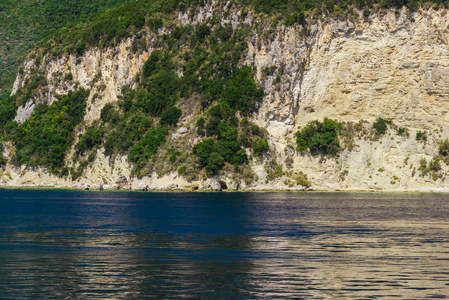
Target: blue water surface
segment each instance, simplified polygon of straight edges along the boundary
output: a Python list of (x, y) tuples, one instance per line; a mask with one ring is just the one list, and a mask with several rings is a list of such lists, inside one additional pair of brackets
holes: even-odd
[(51, 190), (0, 190), (0, 299), (163, 299), (186, 298), (198, 299), (245, 298), (361, 299), (376, 298), (393, 299), (439, 298), (449, 296), (449, 194), (311, 193), (164, 193), (55, 191)]

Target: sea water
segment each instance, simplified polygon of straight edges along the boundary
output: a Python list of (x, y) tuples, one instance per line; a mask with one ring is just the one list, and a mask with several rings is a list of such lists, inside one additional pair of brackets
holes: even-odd
[(366, 299), (379, 298), (392, 299), (443, 298), (449, 295), (449, 195), (429, 193), (179, 193), (91, 192), (29, 190), (0, 190), (0, 299), (167, 299), (180, 298), (203, 299), (242, 298), (295, 299)]

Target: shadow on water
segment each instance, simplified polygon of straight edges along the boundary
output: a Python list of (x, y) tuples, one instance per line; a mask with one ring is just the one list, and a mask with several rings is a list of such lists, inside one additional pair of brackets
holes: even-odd
[(77, 298), (82, 299), (141, 298), (280, 298), (320, 299), (384, 297), (415, 298), (448, 296), (449, 260), (449, 232), (447, 216), (449, 212), (449, 195), (439, 194), (301, 193), (102, 193), (87, 192), (0, 190), (0, 287), (4, 299), (37, 298)]

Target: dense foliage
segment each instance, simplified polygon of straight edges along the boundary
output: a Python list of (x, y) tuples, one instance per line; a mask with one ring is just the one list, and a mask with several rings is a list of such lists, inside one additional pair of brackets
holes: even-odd
[(0, 141), (0, 168), (4, 166), (7, 162), (6, 158), (3, 156), (4, 148), (3, 144)]
[(85, 113), (86, 103), (86, 99), (88, 95), (88, 91), (84, 90), (80, 90), (76, 92), (70, 92), (51, 105), (39, 104), (30, 118), (24, 123), (17, 127), (17, 129), (12, 135), (12, 139), (16, 147), (16, 151), (13, 160), (17, 165), (38, 166), (42, 166), (50, 169), (59, 168), (64, 165), (64, 159), (66, 151), (72, 145), (74, 127), (81, 121)]
[(84, 154), (85, 151), (91, 150), (96, 146), (97, 146), (101, 145), (104, 131), (102, 127), (98, 128), (91, 126), (92, 127), (88, 127), (86, 133), (81, 135), (78, 142), (75, 147), (77, 153), (80, 154)]
[(153, 121), (151, 118), (141, 114), (137, 114), (132, 116), (127, 115), (116, 124), (110, 122), (106, 128), (108, 132), (107, 138), (104, 144), (105, 152), (106, 155), (110, 156), (116, 153), (126, 154), (129, 149), (153, 126)]
[(331, 155), (336, 155), (340, 149), (340, 145), (338, 136), (338, 132), (341, 127), (341, 123), (327, 118), (326, 118), (321, 122), (317, 121), (313, 121), (308, 124), (303, 128), (296, 132), (296, 136), (297, 150), (304, 151), (308, 148), (312, 154)]
[(265, 151), (269, 150), (268, 142), (267, 139), (260, 139), (253, 143), (252, 147), (253, 147), (254, 152), (254, 156), (259, 156)]
[(4, 128), (5, 125), (9, 122), (13, 120), (16, 115), (16, 110), (17, 112), (18, 107), (16, 103), (16, 97), (9, 97), (4, 100), (0, 102), (0, 128)]
[[(205, 126), (207, 136), (212, 137), (216, 137), (216, 142), (212, 139), (208, 139), (198, 144), (193, 148), (193, 152), (198, 158), (198, 165), (206, 170), (209, 175), (216, 174), (226, 162), (234, 165), (237, 171), (239, 166), (247, 162), (248, 160), (246, 153), (242, 146), (247, 146), (248, 141), (247, 137), (239, 138), (239, 130), (243, 131), (245, 125), (250, 125), (247, 121), (239, 128), (239, 124), (235, 114), (237, 111), (241, 114), (246, 115), (254, 111), (264, 94), (262, 90), (257, 87), (252, 77), (251, 68), (244, 66), (241, 68), (234, 68), (228, 78), (224, 77), (223, 80), (219, 77), (212, 78), (207, 91), (209, 95), (214, 94), (218, 99), (218, 104), (210, 108), (208, 112), (208, 121)], [(199, 119), (197, 123), (201, 131), (204, 124), (204, 119)], [(267, 147), (263, 149), (257, 149), (258, 152), (269, 149)], [(217, 86), (217, 82), (221, 82), (221, 86)]]
[(0, 1), (0, 71), (2, 75), (0, 78), (0, 101), (9, 95), (17, 70), (25, 55), (40, 41), (45, 37), (50, 35), (60, 28), (69, 26), (86, 17), (103, 11), (109, 8), (117, 6), (127, 2), (127, 0), (97, 0), (93, 1), (83, 0), (23, 0), (21, 1)]
[[(144, 169), (149, 160), (165, 142), (168, 131), (168, 127), (176, 125), (183, 111), (174, 105), (179, 100), (180, 79), (173, 69), (173, 65), (170, 57), (155, 50), (144, 64), (139, 82), (139, 86), (135, 89), (124, 88), (122, 99), (119, 103), (121, 112), (117, 111), (112, 105), (106, 105), (101, 112), (101, 116), (107, 136), (104, 146), (106, 155), (111, 156), (118, 153), (127, 154), (130, 161), (134, 163), (137, 176), (141, 176), (145, 173)], [(154, 127), (152, 117), (160, 118), (159, 127)]]
[[(182, 114), (182, 110), (176, 106), (181, 98), (186, 99), (199, 94), (204, 113), (197, 123), (200, 136), (208, 135), (213, 144), (206, 162), (199, 154), (202, 143), (192, 152), (199, 157), (197, 167), (205, 169), (208, 174), (215, 174), (227, 163), (234, 165), (236, 170), (248, 160), (244, 147), (253, 147), (256, 156), (269, 149), (263, 131), (245, 117), (239, 122), (238, 118), (248, 115), (257, 109), (257, 104), (264, 96), (263, 90), (258, 88), (253, 78), (254, 70), (247, 66), (239, 66), (246, 47), (244, 39), (248, 33), (243, 31), (234, 31), (231, 26), (223, 26), (218, 23), (214, 25), (183, 26), (174, 28), (172, 35), (162, 37), (159, 51), (153, 51), (136, 80), (136, 89), (124, 88), (118, 106), (108, 104), (102, 109), (98, 123), (85, 129), (85, 133), (81, 134), (75, 147), (74, 164), (79, 166), (77, 170), (72, 169), (72, 178), (78, 178), (87, 162), (93, 160), (98, 149), (103, 146), (106, 156), (128, 155), (129, 160), (135, 164), (136, 175), (141, 176), (145, 174), (152, 158), (165, 142), (169, 129), (177, 124)], [(32, 136), (20, 130), (13, 140), (18, 150), (15, 160), (17, 164), (38, 165), (53, 169), (61, 167), (60, 175), (69, 175), (63, 161), (66, 149), (73, 141), (73, 127), (67, 127), (65, 133), (67, 143), (63, 145), (52, 135), (54, 149), (45, 148), (40, 143), (36, 143), (36, 149), (32, 146), (26, 147), (39, 132)], [(45, 87), (45, 78), (34, 68), (32, 74), (16, 99), (10, 98), (1, 104), (6, 112), (0, 121), (10, 124), (17, 106), (25, 103), (35, 95), (35, 91)], [(90, 29), (87, 36), (73, 38), (74, 45), (72, 51), (81, 54), (94, 41), (88, 39), (96, 34)], [(118, 16), (122, 22), (125, 15), (133, 19), (132, 11), (119, 8), (102, 15), (107, 20)], [(45, 114), (53, 114), (52, 110), (46, 111), (41, 104), (36, 115), (19, 127), (30, 126), (36, 117), (43, 119)], [(169, 160), (175, 163), (182, 152), (174, 150)], [(36, 131), (46, 128), (51, 125), (43, 122)], [(122, 28), (137, 28), (133, 22)], [(126, 7), (139, 7), (140, 3), (137, 2)], [(158, 127), (153, 124), (153, 118), (160, 121)], [(64, 42), (71, 43), (70, 38), (65, 36)], [(183, 76), (179, 77), (177, 73), (181, 67)], [(113, 43), (117, 42), (118, 35), (114, 34)], [(101, 43), (108, 41), (101, 34)], [(53, 37), (59, 38), (64, 29)], [(97, 30), (104, 30), (106, 26), (100, 26)], [(19, 141), (18, 136), (23, 137), (23, 141)], [(109, 27), (118, 25), (113, 22)], [(57, 107), (63, 104), (59, 100)], [(44, 139), (39, 142), (46, 143)]]
[(129, 160), (136, 164), (135, 170), (138, 171), (142, 168), (152, 155), (156, 154), (159, 147), (165, 143), (165, 139), (168, 132), (167, 128), (162, 126), (154, 127), (147, 131), (145, 135), (142, 140), (141, 140), (132, 147), (129, 153)]

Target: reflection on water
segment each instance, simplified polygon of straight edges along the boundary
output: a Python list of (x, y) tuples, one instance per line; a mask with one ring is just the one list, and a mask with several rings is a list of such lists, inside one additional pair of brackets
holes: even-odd
[(443, 298), (449, 295), (449, 195), (436, 194), (302, 193), (195, 193), (179, 194), (157, 193), (95, 193), (0, 190), (0, 299), (47, 298), (94, 299), (191, 298), (252, 298), (357, 299), (380, 298), (390, 299)]

